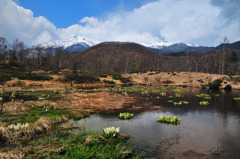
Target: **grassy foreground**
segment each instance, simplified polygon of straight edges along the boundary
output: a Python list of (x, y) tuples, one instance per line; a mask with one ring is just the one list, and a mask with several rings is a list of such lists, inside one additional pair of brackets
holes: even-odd
[[(120, 135), (115, 138), (106, 138), (103, 134), (95, 133), (88, 133), (82, 130), (82, 134), (78, 135), (71, 133), (71, 129), (79, 129), (72, 126), (64, 126), (69, 119), (79, 120), (90, 115), (90, 113), (84, 111), (74, 112), (69, 109), (63, 109), (45, 104), (49, 101), (54, 101), (59, 96), (50, 91), (51, 92), (24, 92), (19, 95), (17, 92), (14, 98), (9, 98), (11, 94), (1, 94), (8, 102), (4, 103), (4, 106), (9, 109), (14, 105), (19, 105), (20, 109), (14, 113), (14, 111), (5, 111), (0, 117), (0, 158), (74, 158), (141, 158), (142, 156), (135, 154), (132, 148), (126, 146), (125, 141), (130, 138), (125, 135)], [(31, 99), (22, 100), (22, 96), (26, 97), (26, 94), (35, 97), (40, 95), (40, 94), (45, 96), (39, 98), (44, 98), (43, 101), (38, 98), (34, 101), (26, 101)], [(42, 103), (42, 105), (35, 105), (36, 102)]]
[(33, 141), (28, 146), (23, 148), (23, 152), (27, 153), (27, 158), (64, 158), (62, 159), (69, 158), (97, 158), (102, 159), (109, 158), (141, 158), (141, 156), (136, 155), (131, 148), (125, 146), (124, 142), (129, 138), (125, 136), (120, 136), (119, 138), (113, 139), (114, 138), (108, 139), (104, 138), (101, 134), (95, 133), (84, 133), (86, 134), (76, 135), (70, 134), (60, 138), (56, 137), (52, 138), (45, 137), (44, 139), (39, 142)]

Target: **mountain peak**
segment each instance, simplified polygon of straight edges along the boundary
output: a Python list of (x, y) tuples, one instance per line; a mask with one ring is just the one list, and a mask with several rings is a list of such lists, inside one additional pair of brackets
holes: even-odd
[[(99, 42), (97, 42), (92, 40), (88, 38), (80, 36), (75, 36), (75, 37), (65, 40), (60, 41), (60, 40), (55, 41), (45, 44), (41, 45), (45, 48), (50, 48), (48, 47), (57, 48), (61, 48), (65, 49), (69, 51), (77, 51), (82, 48), (82, 50), (95, 45)], [(72, 49), (74, 48), (78, 49), (76, 50)]]

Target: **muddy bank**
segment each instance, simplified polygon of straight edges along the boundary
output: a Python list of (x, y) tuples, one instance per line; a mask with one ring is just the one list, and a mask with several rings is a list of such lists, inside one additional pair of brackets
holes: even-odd
[(130, 77), (133, 84), (137, 84), (158, 85), (167, 85), (178, 86), (197, 87), (201, 87), (208, 84), (208, 83), (213, 81), (217, 79), (221, 79), (224, 81), (223, 82), (220, 88), (224, 88), (227, 85), (231, 85), (233, 90), (234, 89), (240, 89), (240, 85), (239, 76), (233, 76), (231, 77), (227, 75), (211, 74), (206, 73), (186, 72), (149, 72), (145, 73), (141, 73), (125, 74), (122, 76), (126, 77)]

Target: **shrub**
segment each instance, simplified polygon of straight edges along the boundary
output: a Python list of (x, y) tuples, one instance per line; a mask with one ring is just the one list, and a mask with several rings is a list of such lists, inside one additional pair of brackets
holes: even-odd
[(6, 73), (0, 73), (0, 84), (2, 84), (7, 81), (11, 80), (11, 75)]
[(112, 74), (112, 78), (116, 80), (120, 80), (121, 78), (121, 74)]
[(123, 83), (126, 83), (131, 82), (130, 77), (127, 78), (121, 77), (120, 81)]
[(149, 73), (147, 74), (149, 75), (154, 75), (156, 73), (151, 72)]
[(130, 77), (126, 78), (121, 76), (121, 74), (112, 74), (112, 78), (116, 80), (120, 80), (122, 83), (126, 83), (131, 82)]
[(210, 90), (211, 89), (219, 89), (220, 86), (223, 81), (222, 79), (218, 79), (214, 80), (212, 83), (211, 81), (208, 85)]
[(98, 82), (101, 80), (99, 78), (91, 74), (82, 74), (78, 76), (77, 76), (75, 80), (76, 83), (93, 83)]
[(65, 81), (75, 81), (75, 83), (91, 83), (100, 82), (100, 79), (96, 76), (94, 74), (90, 73), (82, 72), (84, 73), (78, 74), (75, 78), (74, 76), (70, 74), (66, 74), (64, 80)]
[(41, 75), (32, 73), (34, 74), (31, 74), (23, 72), (14, 72), (11, 74), (14, 78), (15, 77), (21, 80), (30, 80), (39, 81), (46, 80), (48, 81), (53, 79), (53, 78), (47, 75)]
[(107, 74), (99, 73), (98, 76), (101, 77), (106, 78), (108, 75)]
[(115, 84), (115, 82), (113, 81), (105, 80), (102, 82), (109, 84)]
[(163, 84), (167, 84), (174, 83), (174, 82), (170, 80), (165, 80), (167, 81), (162, 81)]
[(25, 74), (21, 74), (21, 75), (17, 77), (18, 79), (27, 80), (42, 81), (49, 81), (53, 79), (53, 78), (47, 75), (41, 75), (35, 74), (31, 74), (23, 73)]

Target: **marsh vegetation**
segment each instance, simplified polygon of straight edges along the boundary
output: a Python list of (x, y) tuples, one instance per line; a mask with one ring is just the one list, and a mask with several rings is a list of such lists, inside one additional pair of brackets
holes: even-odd
[[(174, 82), (167, 85), (149, 85), (150, 76), (165, 74), (160, 72), (148, 74), (149, 79), (145, 85), (131, 84), (130, 79), (127, 75), (122, 75), (114, 73), (94, 73), (82, 71), (78, 71), (74, 73), (70, 70), (63, 70), (55, 72), (38, 70), (29, 74), (15, 65), (14, 69), (4, 69), (3, 74), (7, 76), (1, 76), (2, 83), (0, 95), (1, 110), (0, 139), (0, 157), (11, 158), (124, 158), (167, 157), (182, 156), (190, 149), (188, 144), (183, 144), (190, 140), (195, 143), (201, 142), (193, 136), (197, 135), (195, 126), (212, 128), (217, 125), (221, 125), (212, 131), (223, 130), (225, 132), (210, 138), (218, 141), (222, 140), (221, 136), (226, 137), (229, 143), (227, 148), (222, 145), (215, 142), (211, 147), (219, 146), (224, 150), (220, 152), (214, 151), (208, 154), (208, 151), (197, 146), (191, 147), (195, 151), (200, 150), (195, 153), (196, 157), (199, 153), (209, 156), (216, 154), (222, 154), (226, 155), (230, 146), (232, 154), (229, 157), (239, 157), (236, 148), (240, 145), (231, 143), (232, 139), (225, 134), (230, 133), (236, 134), (232, 138), (238, 138), (239, 127), (235, 127), (230, 129), (224, 129), (220, 121), (229, 122), (234, 125), (238, 124), (237, 118), (239, 117), (239, 91), (226, 92), (217, 90), (209, 91), (200, 88), (180, 86), (174, 85)], [(212, 133), (207, 129), (201, 129), (201, 135)], [(178, 147), (183, 147), (182, 152), (177, 151)], [(222, 114), (227, 114), (227, 118), (221, 118)], [(172, 76), (177, 77), (179, 73), (170, 74)], [(186, 134), (193, 134), (187, 137)], [(174, 156), (169, 152), (174, 152)]]

